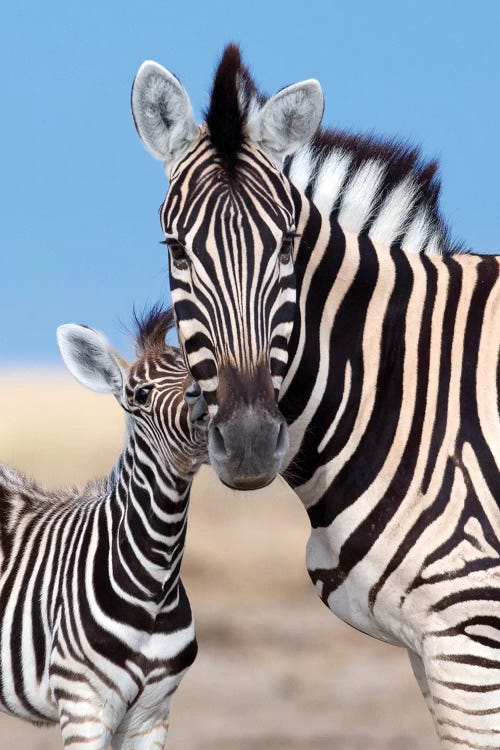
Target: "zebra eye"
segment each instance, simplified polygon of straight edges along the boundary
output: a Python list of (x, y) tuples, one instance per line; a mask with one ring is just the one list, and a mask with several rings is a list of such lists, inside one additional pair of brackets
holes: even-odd
[(153, 389), (152, 385), (148, 386), (144, 386), (139, 388), (135, 391), (134, 397), (137, 404), (144, 405), (147, 403), (150, 394)]
[(288, 263), (292, 257), (293, 252), (294, 240), (297, 235), (293, 234), (289, 234), (284, 237), (279, 256), (280, 262), (284, 264)]
[(169, 248), (173, 263), (179, 268), (183, 269), (187, 268), (188, 258), (185, 247), (177, 240), (173, 239), (168, 239), (166, 242)]

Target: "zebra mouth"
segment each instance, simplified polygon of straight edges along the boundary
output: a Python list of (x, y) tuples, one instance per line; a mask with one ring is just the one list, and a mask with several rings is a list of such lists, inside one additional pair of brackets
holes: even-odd
[(261, 481), (253, 479), (249, 479), (248, 481), (239, 481), (234, 484), (230, 484), (225, 481), (219, 477), (222, 484), (232, 490), (247, 492), (259, 490), (264, 488), (270, 485), (274, 481), (274, 477), (262, 479)]

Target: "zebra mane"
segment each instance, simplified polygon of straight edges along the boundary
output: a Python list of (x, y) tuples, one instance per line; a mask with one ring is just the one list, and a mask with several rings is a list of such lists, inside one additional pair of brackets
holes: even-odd
[(259, 93), (246, 66), (242, 63), (239, 46), (230, 43), (225, 49), (215, 73), (210, 99), (210, 103), (205, 118), (211, 140), (218, 153), (225, 168), (230, 175), (234, 172), (238, 152), (245, 138), (245, 126), (248, 119), (254, 109), (261, 106), (265, 103), (266, 98)]
[(388, 245), (398, 242), (405, 252), (447, 255), (465, 251), (460, 244), (452, 242), (447, 224), (443, 218), (439, 207), (440, 183), (437, 160), (426, 161), (422, 156), (420, 148), (406, 144), (396, 139), (385, 139), (365, 134), (354, 134), (339, 130), (319, 130), (311, 141), (288, 159), (285, 165), (285, 172), (294, 185), (308, 196), (322, 212), (335, 215), (343, 229), (358, 234), (367, 233), (373, 241)]
[[(295, 186), (309, 197), (322, 212), (335, 215), (344, 230), (359, 234), (366, 233), (372, 240), (389, 246), (396, 242), (407, 252), (447, 255), (465, 251), (461, 244), (453, 242), (439, 206), (440, 184), (437, 160), (425, 161), (419, 148), (394, 139), (385, 139), (369, 134), (354, 134), (339, 130), (320, 129), (310, 141), (285, 161), (284, 171)], [(265, 104), (267, 97), (258, 91), (246, 66), (242, 63), (239, 47), (230, 43), (225, 49), (215, 73), (206, 123), (213, 144), (229, 176), (235, 172), (238, 152), (246, 136), (246, 124), (255, 112)]]
[(164, 307), (160, 302), (149, 309), (139, 313), (134, 310), (133, 314), (135, 323), (135, 342), (137, 355), (141, 356), (147, 353), (160, 353), (166, 351), (167, 347), (166, 341), (166, 337), (169, 331), (175, 327), (175, 319), (174, 312), (172, 307)]

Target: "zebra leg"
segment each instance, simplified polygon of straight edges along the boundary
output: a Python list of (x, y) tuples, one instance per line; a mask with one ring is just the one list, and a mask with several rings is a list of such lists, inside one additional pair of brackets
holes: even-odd
[(421, 658), (414, 652), (408, 649), (408, 654), (411, 666), (415, 677), (433, 720), (435, 715), (434, 704), (426, 674), (424, 664)]
[(486, 750), (500, 750), (500, 658), (498, 648), (490, 645), (487, 638), (476, 639), (463, 634), (457, 635), (456, 629), (450, 628), (426, 637), (423, 643), (422, 659), (434, 709), (434, 722), (443, 748), (452, 749), (480, 748)]

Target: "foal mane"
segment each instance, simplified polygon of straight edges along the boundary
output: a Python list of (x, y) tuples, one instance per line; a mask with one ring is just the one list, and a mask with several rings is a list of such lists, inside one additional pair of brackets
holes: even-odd
[(146, 354), (162, 353), (167, 350), (166, 338), (169, 331), (175, 327), (175, 318), (173, 308), (158, 303), (141, 313), (137, 313), (134, 309), (133, 315), (135, 324), (135, 343), (138, 356)]

